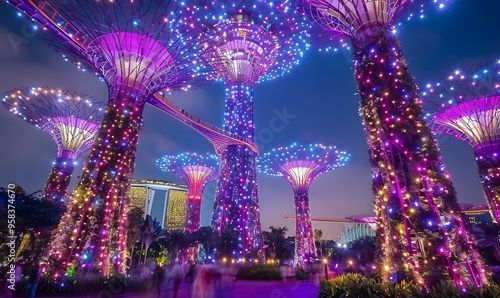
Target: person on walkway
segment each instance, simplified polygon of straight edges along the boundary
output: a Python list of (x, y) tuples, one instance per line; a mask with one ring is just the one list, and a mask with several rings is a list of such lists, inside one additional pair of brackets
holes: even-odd
[(164, 268), (163, 268), (158, 264), (156, 264), (153, 277), (155, 284), (156, 282), (157, 290), (157, 297), (160, 298), (161, 296), (161, 290), (163, 283), (165, 279), (165, 275)]
[(185, 276), (184, 269), (180, 264), (175, 264), (171, 270), (169, 276), (169, 280), (172, 281), (173, 291), (173, 298), (177, 298), (177, 296), (179, 289), (181, 283)]
[(214, 270), (213, 266), (207, 265), (200, 265), (193, 284), (192, 294), (192, 298), (212, 298), (214, 290), (213, 278)]
[(35, 262), (31, 268), (30, 268), (28, 276), (29, 281), (26, 287), (26, 291), (28, 295), (28, 297), (33, 298), (35, 297), (36, 290), (40, 279), (39, 267), (38, 262)]

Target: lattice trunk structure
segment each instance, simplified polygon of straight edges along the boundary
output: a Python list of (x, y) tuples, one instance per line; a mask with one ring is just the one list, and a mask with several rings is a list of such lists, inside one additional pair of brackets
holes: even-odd
[(294, 203), (296, 215), (296, 223), (295, 246), (295, 259), (294, 263), (299, 267), (303, 267), (308, 261), (316, 257), (316, 249), (314, 241), (314, 235), (311, 222), (309, 202), (308, 187), (307, 188), (294, 190)]
[(44, 188), (45, 198), (52, 201), (62, 203), (66, 195), (71, 179), (74, 168), (74, 160), (70, 158), (61, 156), (56, 158), (54, 162), (46, 184)]
[[(355, 77), (361, 98), (359, 109), (368, 137), (370, 160), (373, 173), (373, 185), (377, 223), (377, 236), (382, 249), (383, 267), (380, 274), (387, 281), (413, 280), (423, 285), (432, 285), (437, 276), (447, 279), (463, 289), (467, 285), (481, 286), (487, 282), (482, 262), (466, 232), (454, 189), (444, 168), (439, 149), (423, 119), (417, 86), (409, 72), (398, 42), (390, 32), (398, 12), (414, 1), (405, 0), (343, 1), (319, 0), (298, 0), (312, 21), (337, 34), (344, 34), (350, 37), (354, 49)], [(442, 1), (427, 1), (429, 5), (442, 3)], [(421, 0), (420, 16), (425, 5)]]
[[(260, 76), (267, 71), (277, 58), (279, 43), (272, 33), (261, 26), (253, 23), (250, 14), (242, 13), (233, 16), (216, 26), (204, 41), (206, 49), (215, 49), (204, 56), (205, 61), (213, 67), (226, 84), (226, 92), (224, 122), (224, 129), (239, 136), (249, 139), (254, 141), (254, 108), (253, 89)], [(263, 257), (262, 240), (255, 159), (257, 154), (248, 147), (240, 145), (230, 145), (225, 148), (220, 157), (220, 175), (218, 181), (212, 223), (212, 227), (220, 233), (228, 226), (238, 233), (237, 239), (238, 247), (232, 257), (239, 259), (244, 258), (248, 255)]]
[(316, 164), (312, 161), (308, 160), (298, 160), (285, 163), (281, 166), (286, 178), (292, 186), (294, 191), (294, 203), (296, 215), (295, 253), (294, 264), (301, 268), (308, 262), (315, 259), (316, 255), (316, 249), (314, 239), (314, 232), (312, 226), (310, 214), (309, 198), (308, 194), (310, 184), (315, 177)]
[(49, 256), (53, 262), (53, 272), (60, 272), (75, 262), (83, 257), (81, 268), (85, 273), (87, 269), (100, 268), (102, 275), (109, 275), (114, 266), (110, 266), (108, 254), (118, 256), (113, 260), (120, 271), (124, 260), (119, 253), (124, 251), (126, 243), (126, 218), (125, 214), (127, 209), (126, 194), (131, 176), (135, 167), (135, 159), (136, 147), (142, 122), (142, 114), (145, 102), (138, 102), (134, 97), (124, 96), (111, 101), (108, 107), (93, 149), (90, 153), (79, 184), (75, 189), (73, 202), (66, 212), (72, 216), (63, 218), (59, 226), (73, 226), (74, 230), (58, 230), (72, 233), (61, 237), (67, 242), (68, 252), (58, 254), (53, 252), (59, 251), (61, 247), (52, 247)]
[(493, 219), (496, 223), (500, 223), (500, 149), (500, 140), (493, 143), (479, 145), (474, 148), (474, 152), (478, 166), (478, 170), (484, 190), (490, 212)]
[(422, 117), (422, 109), (418, 97), (417, 88), (402, 56), (400, 47), (396, 39), (385, 30), (377, 30), (378, 33), (362, 46), (358, 43), (355, 49), (355, 75), (361, 97), (360, 106), (360, 113), (368, 135), (370, 159), (373, 172), (375, 201), (377, 221), (377, 235), (381, 242), (384, 258), (382, 273), (387, 280), (414, 279), (420, 283), (431, 280), (436, 272), (451, 279), (458, 285), (471, 284), (480, 285), (487, 282), (479, 257), (467, 235), (456, 198), (456, 194), (442, 163), (439, 149)]
[(61, 208), (65, 207), (64, 203), (74, 168), (74, 164), (81, 154), (87, 150), (92, 146), (99, 127), (98, 123), (88, 121), (77, 118), (60, 116), (52, 118), (49, 124), (44, 126), (43, 129), (48, 132), (56, 143), (58, 148), (58, 156), (55, 161), (44, 189), (45, 193), (45, 199), (60, 203)]
[(203, 191), (206, 185), (211, 179), (208, 179), (213, 171), (212, 169), (204, 166), (194, 165), (190, 165), (183, 167), (184, 172), (185, 172), (188, 179), (188, 198), (186, 222), (186, 229), (191, 233), (196, 231), (200, 229), (201, 213), (201, 209), (202, 197)]
[[(236, 145), (231, 145), (226, 147), (220, 157), (220, 175), (218, 180), (213, 214), (212, 227), (221, 233), (227, 225), (238, 231), (238, 249), (237, 254), (233, 256), (237, 259), (242, 258), (249, 254), (260, 254), (262, 249), (262, 240), (257, 185), (257, 178), (255, 164), (256, 153), (246, 146)], [(226, 88), (226, 104), (224, 129), (232, 133), (254, 140), (253, 113), (253, 87), (243, 83), (237, 83)]]
[(114, 84), (110, 84), (110, 98), (104, 119), (94, 146), (88, 157), (81, 179), (74, 192), (74, 201), (67, 213), (72, 214), (59, 224), (73, 226), (72, 233), (63, 237), (68, 242), (68, 250), (54, 255), (54, 251), (59, 249), (55, 242), (49, 256), (49, 273), (59, 271), (72, 266), (86, 271), (97, 267), (101, 274), (107, 276), (114, 270), (123, 272), (124, 254), (126, 246), (126, 213), (128, 209), (126, 194), (135, 165), (136, 148), (142, 123), (143, 109), (153, 80), (173, 66), (171, 57), (164, 47), (147, 36), (128, 32), (117, 32), (98, 37), (90, 48), (93, 52), (94, 63), (101, 66)]

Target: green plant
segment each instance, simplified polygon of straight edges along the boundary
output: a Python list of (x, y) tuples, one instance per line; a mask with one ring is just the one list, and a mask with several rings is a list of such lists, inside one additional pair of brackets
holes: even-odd
[(239, 268), (237, 273), (236, 278), (242, 280), (281, 280), (280, 268), (277, 266), (255, 265), (251, 265), (249, 266), (243, 266)]
[(296, 275), (296, 280), (309, 280), (309, 274), (302, 268), (298, 268), (299, 269), (296, 269), (295, 277)]
[(464, 291), (457, 289), (454, 285), (442, 281), (427, 291), (427, 289), (419, 286), (412, 282), (390, 283), (381, 281), (380, 279), (368, 278), (358, 274), (345, 274), (330, 280), (322, 280), (320, 284), (320, 289), (319, 298), (353, 297), (374, 298), (471, 298), (500, 298), (500, 287), (496, 284), (492, 283), (481, 288), (469, 287)]

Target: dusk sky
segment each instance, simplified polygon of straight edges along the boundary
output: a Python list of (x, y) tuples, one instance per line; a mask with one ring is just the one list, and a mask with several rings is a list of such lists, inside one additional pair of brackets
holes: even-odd
[[(346, 166), (320, 176), (312, 183), (310, 191), (311, 216), (341, 218), (351, 215), (373, 213), (371, 179), (365, 134), (358, 112), (358, 104), (351, 60), (351, 51), (325, 54), (313, 49), (307, 52), (300, 64), (287, 75), (270, 82), (260, 84), (255, 87), (255, 110), (256, 138), (262, 153), (274, 147), (287, 146), (294, 142), (305, 144), (316, 143), (336, 146), (351, 153), (351, 160)], [(427, 15), (425, 20), (403, 23), (399, 35), (406, 59), (418, 85), (422, 87), (429, 82), (441, 81), (452, 71), (484, 59), (491, 59), (500, 57), (500, 17), (500, 0), (454, 0), (443, 10)], [(79, 70), (70, 63), (66, 62), (40, 39), (42, 32), (32, 33), (31, 24), (25, 17), (19, 18), (15, 9), (1, 0), (0, 5), (0, 89), (2, 96), (9, 89), (25, 86), (43, 86), (70, 90), (103, 100), (107, 100), (107, 86), (95, 77)], [(0, 144), (0, 186), (6, 187), (8, 183), (16, 183), (30, 192), (43, 189), (57, 148), (49, 136), (0, 107), (0, 126), (2, 131)], [(172, 174), (162, 172), (155, 165), (155, 160), (166, 154), (176, 154), (183, 152), (213, 153), (213, 146), (201, 135), (149, 105), (145, 110), (143, 130), (139, 141), (134, 179), (157, 179), (182, 183), (181, 179)], [(459, 203), (485, 204), (472, 150), (466, 143), (444, 136), (438, 136), (446, 165), (458, 193)], [(292, 187), (282, 178), (258, 174), (258, 183), (262, 226), (265, 230), (271, 225), (289, 227), (289, 234), (294, 234), (294, 221), (283, 219), (283, 214), (294, 215)], [(191, 92), (174, 94), (169, 97), (189, 113), (211, 124), (222, 126), (224, 103), (224, 85), (219, 82)], [(202, 225), (210, 225), (215, 185), (212, 181), (207, 187), (202, 206)], [(293, 116), (281, 131), (271, 135), (261, 132), (270, 128), (270, 121), (285, 110)], [(313, 228), (323, 229), (325, 239), (334, 239), (342, 229), (342, 225), (313, 222)], [(75, 169), (70, 190), (76, 183), (87, 154), (83, 155)]]

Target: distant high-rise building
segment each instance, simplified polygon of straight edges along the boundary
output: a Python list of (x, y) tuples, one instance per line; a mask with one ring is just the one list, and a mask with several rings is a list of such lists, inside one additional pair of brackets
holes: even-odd
[(128, 193), (130, 203), (130, 207), (137, 207), (143, 209), (144, 217), (149, 214), (154, 220), (155, 216), (162, 228), (169, 230), (181, 230), (185, 229), (187, 204), (187, 186), (175, 184), (170, 182), (153, 180), (132, 180)]

